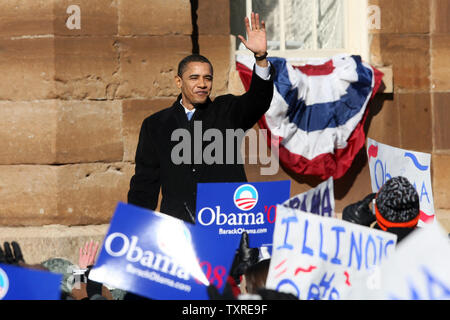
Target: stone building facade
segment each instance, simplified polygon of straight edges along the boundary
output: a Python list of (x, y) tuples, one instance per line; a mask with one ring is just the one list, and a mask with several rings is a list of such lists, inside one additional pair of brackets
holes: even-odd
[[(25, 258), (30, 263), (40, 262), (50, 257), (64, 257), (76, 262), (79, 247), (88, 239), (102, 240), (118, 200), (125, 202), (130, 179), (134, 172), (134, 156), (141, 122), (145, 117), (172, 104), (178, 93), (173, 81), (179, 60), (197, 49), (211, 60), (215, 68), (214, 95), (244, 92), (235, 68), (229, 22), (230, 18), (229, 0), (94, 0), (9, 0), (0, 2), (0, 175), (0, 241), (17, 240), (22, 245)], [(450, 105), (450, 40), (450, 0), (369, 0), (381, 8), (381, 29), (370, 31), (371, 64), (378, 67), (389, 66), (393, 71), (393, 93), (378, 94), (372, 105), (367, 128), (368, 137), (401, 148), (432, 153), (433, 191), (438, 218), (450, 233)], [(359, 200), (371, 191), (366, 154), (361, 150), (348, 174), (335, 182), (336, 211), (340, 213), (345, 205)], [(292, 196), (319, 184), (319, 179), (296, 176), (284, 170), (273, 176), (260, 176), (260, 166), (245, 164), (249, 181), (292, 180)], [(80, 25), (76, 25), (76, 11), (79, 7)]]

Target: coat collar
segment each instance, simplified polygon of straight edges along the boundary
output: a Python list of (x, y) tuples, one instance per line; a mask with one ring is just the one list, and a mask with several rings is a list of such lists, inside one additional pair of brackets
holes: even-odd
[[(186, 127), (188, 123), (185, 111), (185, 109), (180, 103), (182, 96), (183, 95), (179, 94), (176, 101), (175, 102), (172, 107), (173, 108), (175, 112), (174, 113), (177, 119), (178, 124), (183, 127)], [(202, 120), (204, 114), (206, 110), (210, 105), (213, 101), (208, 97), (206, 102), (203, 104), (197, 105), (195, 108), (195, 112), (191, 120), (192, 121), (198, 120)]]

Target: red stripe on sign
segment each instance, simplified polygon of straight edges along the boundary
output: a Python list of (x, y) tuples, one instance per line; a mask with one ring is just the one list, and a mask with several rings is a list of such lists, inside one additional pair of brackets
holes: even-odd
[(376, 158), (377, 158), (378, 151), (378, 147), (379, 146), (371, 145), (368, 150), (369, 162), (371, 157)]
[(349, 280), (349, 274), (346, 270), (344, 273), (344, 274), (346, 278), (345, 284), (348, 286), (351, 286), (351, 284)]
[(248, 203), (238, 204), (239, 207), (247, 208), (248, 207), (252, 207), (254, 204), (254, 202), (250, 203)]
[(313, 271), (313, 270), (317, 268), (316, 266), (312, 266), (312, 265), (307, 268), (309, 269), (297, 268), (295, 271), (294, 275), (296, 275), (300, 272), (303, 272), (308, 273)]
[(242, 201), (237, 200), (235, 201), (239, 204), (245, 205), (243, 204), (254, 203), (257, 201), (254, 199), (250, 200), (248, 200)]
[(274, 269), (277, 269), (284, 264), (287, 260), (286, 258), (285, 260), (284, 260), (276, 266), (275, 267)]
[(435, 215), (428, 215), (421, 210), (420, 211), (420, 215), (419, 219), (425, 223), (427, 223), (428, 224), (433, 222), (435, 217)]
[(285, 268), (285, 269), (275, 276), (275, 278), (277, 278), (287, 271), (287, 268)]

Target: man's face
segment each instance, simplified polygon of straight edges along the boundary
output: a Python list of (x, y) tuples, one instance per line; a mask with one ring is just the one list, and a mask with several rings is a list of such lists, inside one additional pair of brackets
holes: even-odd
[(183, 103), (187, 108), (193, 105), (205, 103), (211, 92), (212, 88), (213, 77), (209, 63), (199, 62), (191, 62), (187, 64), (187, 65), (182, 77), (176, 76), (175, 80), (178, 88), (181, 89)]

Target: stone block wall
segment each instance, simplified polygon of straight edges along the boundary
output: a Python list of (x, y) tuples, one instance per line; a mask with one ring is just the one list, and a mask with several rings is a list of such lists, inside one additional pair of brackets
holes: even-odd
[[(178, 94), (174, 82), (178, 61), (192, 52), (192, 31), (190, 0), (153, 1), (141, 0), (15, 0), (0, 2), (0, 70), (0, 209), (0, 241), (18, 240), (22, 245), (26, 261), (33, 264), (54, 256), (75, 258), (78, 247), (84, 240), (93, 239), (101, 242), (118, 201), (126, 201), (130, 178), (134, 173), (134, 157), (140, 126), (144, 118), (161, 109), (170, 106)], [(77, 29), (77, 16), (80, 23)]]
[(230, 33), (229, 0), (224, 0), (208, 1), (200, 0), (198, 4), (197, 14), (198, 38), (200, 53), (208, 58), (214, 66), (214, 79), (212, 96), (216, 96), (228, 93), (228, 79), (230, 70), (232, 66), (230, 59)]
[(433, 193), (438, 220), (450, 231), (450, 183), (448, 182), (450, 158), (449, 104), (450, 76), (449, 50), (450, 30), (448, 22), (450, 11), (450, 0), (415, 0), (411, 1), (401, 0), (392, 1), (386, 0), (371, 0), (370, 3), (379, 6), (381, 10), (381, 29), (371, 31), (371, 62), (376, 65), (391, 65), (393, 70), (394, 84), (394, 94), (390, 97), (386, 97), (382, 106), (373, 119), (367, 135), (377, 140), (397, 147), (430, 153), (432, 154), (432, 177)]
[(433, 145), (434, 185), (435, 203), (436, 207), (446, 209), (448, 213), (447, 219), (450, 219), (450, 178), (450, 137), (450, 32), (450, 24), (449, 20), (450, 12), (450, 1), (442, 0), (433, 0), (431, 3), (431, 26), (430, 30), (431, 64), (431, 93)]
[[(134, 157), (140, 125), (145, 117), (172, 104), (178, 93), (173, 80), (179, 60), (192, 52), (190, 0), (171, 0), (170, 6), (166, 1), (126, 0), (25, 0), (1, 1), (0, 38), (0, 119), (0, 242), (21, 239), (25, 256), (30, 264), (54, 256), (76, 257), (77, 247), (70, 246), (61, 252), (63, 246), (53, 243), (58, 240), (57, 233), (61, 228), (66, 240), (73, 236), (76, 241), (69, 242), (78, 246), (88, 233), (97, 240), (101, 240), (118, 201), (126, 201), (130, 178), (134, 173)], [(72, 4), (79, 7), (80, 29), (73, 28), (75, 13)], [(42, 247), (42, 242), (53, 248), (51, 252)], [(52, 225), (59, 225), (51, 232), (46, 232)], [(82, 233), (80, 227), (91, 231)], [(29, 239), (27, 230), (33, 230)], [(29, 240), (41, 237), (40, 241)]]

